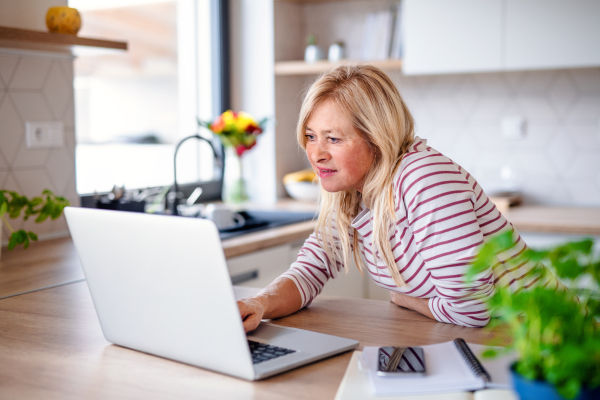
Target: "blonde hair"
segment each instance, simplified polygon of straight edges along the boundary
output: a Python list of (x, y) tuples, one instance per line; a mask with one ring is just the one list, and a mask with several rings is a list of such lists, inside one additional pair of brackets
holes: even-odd
[[(395, 227), (395, 211), (393, 187), (393, 177), (403, 157), (414, 140), (414, 120), (395, 86), (388, 76), (378, 68), (368, 65), (342, 65), (320, 76), (309, 89), (303, 101), (297, 127), (297, 140), (305, 151), (307, 139), (305, 135), (306, 126), (314, 110), (327, 100), (333, 101), (341, 112), (345, 114), (363, 137), (373, 154), (373, 163), (366, 175), (362, 193), (356, 190), (349, 190), (330, 193), (322, 189), (321, 209), (316, 230), (318, 240), (330, 261), (342, 260), (347, 273), (349, 263), (351, 222), (359, 212), (361, 200), (371, 209), (373, 220), (373, 255), (383, 260), (394, 282), (400, 287), (406, 285), (399, 273), (389, 240), (390, 230)], [(359, 255), (357, 231), (353, 227), (353, 255), (361, 274), (365, 266), (363, 260)], [(332, 229), (334, 225), (340, 237), (334, 238)], [(338, 240), (342, 247), (335, 245), (334, 239)]]

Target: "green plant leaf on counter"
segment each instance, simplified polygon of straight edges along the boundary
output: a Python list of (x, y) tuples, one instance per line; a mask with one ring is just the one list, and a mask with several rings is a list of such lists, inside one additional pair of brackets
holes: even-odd
[(43, 190), (42, 195), (30, 199), (14, 191), (4, 190), (0, 190), (0, 222), (3, 221), (11, 232), (7, 249), (11, 250), (17, 246), (22, 244), (25, 249), (29, 248), (30, 241), (37, 241), (38, 237), (34, 232), (22, 230), (15, 231), (11, 226), (5, 216), (6, 213), (12, 219), (17, 219), (23, 212), (23, 220), (27, 221), (30, 216), (37, 215), (35, 222), (40, 223), (50, 218), (54, 220), (60, 217), (65, 207), (69, 205), (69, 201), (65, 198), (60, 196), (55, 196), (53, 192), (49, 190)]

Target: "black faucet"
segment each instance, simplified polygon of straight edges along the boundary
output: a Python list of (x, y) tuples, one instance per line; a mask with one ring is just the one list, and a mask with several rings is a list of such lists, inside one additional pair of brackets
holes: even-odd
[(213, 144), (211, 141), (197, 134), (189, 136), (181, 140), (176, 146), (174, 154), (174, 181), (173, 188), (174, 196), (172, 210), (172, 215), (178, 215), (177, 207), (179, 203), (178, 191), (177, 176), (177, 166), (176, 162), (178, 151), (181, 145), (186, 141), (193, 138), (199, 139), (204, 141), (209, 144), (213, 152), (214, 157), (218, 164), (221, 168), (221, 172), (223, 173), (223, 164), (220, 157), (219, 157)]

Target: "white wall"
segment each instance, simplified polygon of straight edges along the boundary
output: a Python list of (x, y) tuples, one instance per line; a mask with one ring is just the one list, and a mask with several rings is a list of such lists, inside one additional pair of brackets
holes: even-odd
[[(40, 195), (43, 189), (51, 189), (55, 194), (67, 197), (74, 206), (80, 202), (75, 189), (75, 175), (74, 152), (75, 143), (73, 93), (73, 61), (71, 56), (63, 54), (23, 51), (0, 48), (0, 188), (17, 191), (29, 197)], [(56, 5), (66, 5), (66, 1), (43, 0), (1, 0), (0, 5), (0, 26), (45, 30), (45, 14), (48, 7)], [(25, 121), (49, 121), (47, 120), (63, 121), (65, 128), (65, 147), (49, 149), (27, 149), (25, 145)], [(68, 234), (65, 220), (63, 216), (57, 220), (36, 224), (32, 221), (10, 220), (12, 228), (31, 230), (39, 234), (41, 239)], [(5, 229), (5, 241), (9, 232)]]
[(2, 0), (0, 3), (0, 26), (46, 31), (45, 17), (48, 8), (56, 6), (67, 6), (67, 0)]

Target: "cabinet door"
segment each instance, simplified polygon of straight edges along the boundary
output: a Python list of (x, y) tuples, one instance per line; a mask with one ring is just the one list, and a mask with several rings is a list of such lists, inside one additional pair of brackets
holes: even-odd
[(594, 0), (507, 0), (506, 17), (506, 69), (512, 70), (520, 69), (560, 68), (595, 66), (600, 65), (600, 1)]
[(279, 246), (236, 257), (230, 258), (226, 260), (233, 285), (261, 288), (265, 287), (289, 268), (288, 257), (290, 247), (288, 244)]
[(404, 49), (403, 60), (403, 74), (433, 74), (500, 70), (502, 66), (502, 0), (403, 0)]

